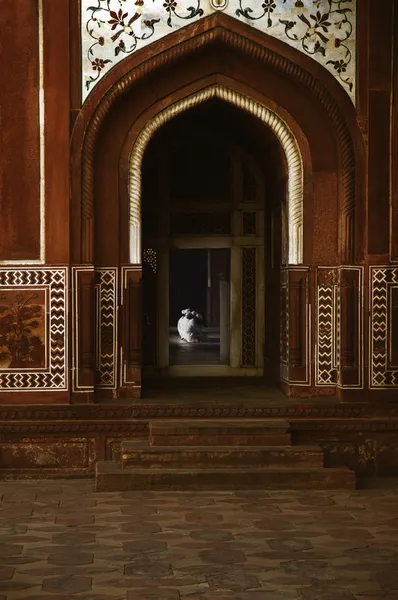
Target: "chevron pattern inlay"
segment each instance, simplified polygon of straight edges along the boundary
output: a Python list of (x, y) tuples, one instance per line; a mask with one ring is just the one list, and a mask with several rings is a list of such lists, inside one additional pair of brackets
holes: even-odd
[(97, 360), (98, 368), (98, 375), (99, 379), (96, 387), (101, 388), (115, 388), (116, 386), (117, 350), (116, 345), (117, 341), (116, 336), (117, 329), (116, 324), (117, 298), (117, 268), (97, 269), (96, 271), (99, 277), (99, 313), (97, 316), (97, 330), (99, 338), (99, 344)]
[(336, 325), (335, 321), (336, 315), (336, 277), (334, 269), (320, 269), (321, 279), (318, 283), (317, 294), (317, 349), (316, 372), (316, 385), (335, 385), (337, 381), (336, 349)]
[(392, 287), (398, 287), (398, 267), (370, 267), (370, 277), (371, 285), (370, 296), (371, 316), (370, 383), (370, 388), (391, 387), (398, 387), (398, 370), (393, 370), (388, 368), (388, 340), (391, 335), (389, 329), (391, 325), (391, 321), (389, 317), (389, 289)]
[(0, 371), (0, 391), (34, 391), (53, 390), (64, 391), (68, 389), (67, 368), (67, 269), (63, 268), (21, 269), (0, 269), (0, 292), (2, 288), (14, 289), (19, 292), (33, 291), (47, 288), (49, 301), (45, 317), (48, 322), (47, 335), (45, 343), (49, 357), (48, 364), (44, 370)]

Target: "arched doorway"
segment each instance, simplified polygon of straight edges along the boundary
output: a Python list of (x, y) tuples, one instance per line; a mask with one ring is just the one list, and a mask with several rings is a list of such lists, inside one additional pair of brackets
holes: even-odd
[[(256, 117), (253, 138), (268, 125), (262, 115), (274, 116), (288, 138), (296, 140), (302, 159), (301, 177), (292, 180), (288, 154), (275, 128), (273, 135), (284, 149), (288, 178), (284, 182), (287, 198), (285, 214), (280, 203), (282, 269), (264, 270), (264, 298), (273, 276), (280, 278), (280, 289), (275, 279), (270, 298), (277, 297), (281, 314), (274, 312), (280, 343), (279, 364), (268, 370), (276, 380), (281, 379), (288, 394), (311, 395), (318, 394), (315, 364), (317, 335), (323, 337), (316, 286), (321, 286), (321, 265), (334, 269), (351, 258), (355, 251), (353, 219), (354, 200), (363, 182), (355, 177), (358, 132), (354, 114), (336, 83), (307, 58), (264, 35), (259, 36), (243, 25), (225, 21), (221, 15), (198, 24), (196, 32), (188, 28), (151, 47), (151, 56), (141, 53), (119, 64), (99, 85), (77, 121), (72, 141), (75, 157), (82, 148), (81, 163), (72, 164), (72, 250), (74, 267), (76, 344), (73, 373), (75, 393), (99, 394), (102, 398), (137, 397), (141, 392), (142, 348), (141, 176), (147, 145), (161, 127), (185, 111), (192, 112), (215, 99), (234, 105), (236, 113), (250, 113)], [(267, 342), (267, 304), (264, 300), (263, 321), (264, 348), (262, 354), (266, 372), (267, 347), (277, 349), (276, 341)], [(264, 139), (260, 152), (246, 146), (253, 164), (262, 164), (262, 155), (271, 142)], [(268, 221), (264, 218), (263, 244), (265, 261), (272, 257), (268, 247), (273, 234), (267, 234)], [(323, 370), (334, 377), (336, 369), (333, 352)], [(289, 202), (298, 189), (301, 203)], [(333, 393), (335, 386), (324, 384), (325, 393)], [(79, 314), (88, 315), (84, 322), (78, 322)], [(264, 180), (266, 193), (270, 183)], [(282, 236), (283, 224), (288, 235)]]
[[(280, 270), (287, 257), (288, 237), (287, 210), (289, 191), (289, 171), (285, 153), (273, 129), (248, 112), (217, 97), (199, 104), (169, 120), (155, 132), (148, 144), (142, 160), (142, 248), (143, 276), (143, 364), (146, 375), (187, 376), (265, 376), (268, 381), (278, 381), (280, 358)], [(182, 310), (187, 308), (198, 311), (204, 318), (199, 340), (191, 343), (181, 340), (176, 327)]]

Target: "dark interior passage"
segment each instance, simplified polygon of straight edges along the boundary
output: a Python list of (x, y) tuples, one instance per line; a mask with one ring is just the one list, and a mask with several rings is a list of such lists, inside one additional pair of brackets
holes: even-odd
[[(169, 324), (169, 342), (170, 364), (174, 365), (215, 364), (228, 362), (228, 350), (225, 346), (228, 338), (228, 331), (221, 331), (229, 317), (229, 292), (225, 291), (229, 284), (229, 249), (182, 249), (170, 251)], [(222, 319), (222, 314), (227, 315), (227, 319)], [(223, 344), (223, 350), (221, 353), (221, 340)], [(190, 313), (184, 313), (190, 308)]]
[[(148, 144), (143, 163), (143, 189), (142, 214), (144, 257), (144, 364), (155, 368), (147, 372), (171, 376), (168, 366), (225, 365), (231, 367), (230, 373), (243, 368), (263, 373), (268, 380), (278, 382), (280, 377), (281, 333), (281, 266), (286, 247), (286, 224), (287, 168), (283, 151), (278, 140), (270, 128), (262, 126), (257, 118), (219, 99), (213, 99), (179, 115), (159, 129)], [(178, 331), (178, 323), (183, 309), (190, 309), (202, 314), (200, 339), (191, 342), (183, 341)], [(232, 297), (237, 308), (234, 313), (228, 303), (228, 320), (222, 319), (220, 290), (223, 283), (225, 305)], [(233, 279), (230, 272), (230, 249), (235, 249)], [(195, 377), (195, 370), (177, 370), (173, 373)], [(227, 329), (228, 348), (222, 338)], [(260, 298), (258, 289), (264, 289), (264, 298)], [(154, 251), (158, 262), (153, 262)]]

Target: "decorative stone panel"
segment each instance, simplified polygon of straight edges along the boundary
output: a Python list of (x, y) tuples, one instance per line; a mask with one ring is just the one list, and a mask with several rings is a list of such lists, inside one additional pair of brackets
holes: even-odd
[(316, 325), (317, 337), (315, 363), (315, 373), (316, 385), (321, 386), (336, 385), (338, 377), (337, 352), (337, 336), (338, 328), (336, 324), (337, 319), (338, 295), (338, 276), (337, 269), (325, 267), (319, 267), (317, 271), (316, 315)]
[(113, 389), (117, 388), (117, 301), (118, 279), (118, 268), (103, 268), (95, 270), (96, 284), (96, 306), (97, 304), (96, 317), (97, 346), (96, 353), (96, 388)]
[(354, 266), (335, 267), (317, 267), (316, 304), (316, 341), (315, 364), (315, 380), (317, 386), (331, 386), (363, 388), (363, 268)]
[(338, 268), (339, 286), (336, 308), (337, 312), (336, 319), (337, 330), (336, 334), (337, 356), (339, 372), (337, 386), (343, 388), (355, 388), (364, 389), (364, 371), (363, 350), (364, 346), (363, 331), (364, 307), (364, 288), (363, 281), (364, 269), (360, 266), (342, 266)]
[(120, 341), (121, 353), (120, 383), (121, 387), (128, 388), (128, 392), (129, 396), (139, 397), (141, 388), (142, 348), (142, 322), (141, 318), (134, 318), (134, 315), (141, 315), (143, 310), (142, 299), (142, 268), (139, 264), (132, 266), (126, 266), (121, 268), (120, 294), (121, 298), (121, 337)]
[(67, 269), (63, 267), (55, 268), (27, 269), (0, 269), (0, 391), (12, 392), (51, 391), (64, 391), (68, 389), (67, 364), (68, 353), (67, 348)]
[(94, 391), (95, 339), (96, 334), (95, 331), (95, 315), (93, 310), (95, 285), (94, 280), (94, 266), (80, 266), (72, 267), (71, 272), (72, 300), (72, 338), (71, 342), (72, 356), (72, 392), (89, 393)]
[(183, 27), (215, 12), (220, 11), (278, 39), (297, 49), (318, 62), (331, 72), (355, 103), (356, 21), (356, 0), (267, 0), (263, 2), (255, 0), (161, 0), (144, 0), (140, 2), (121, 0), (81, 0), (82, 72), (83, 100), (113, 66), (137, 50)]
[(288, 381), (289, 348), (289, 317), (288, 294), (288, 271), (282, 268), (281, 273), (280, 306), (280, 377), (282, 381)]
[(370, 268), (370, 372), (369, 388), (387, 388), (398, 387), (398, 359), (397, 355), (398, 339), (398, 267), (390, 267), (376, 266)]
[(290, 267), (281, 270), (281, 354), (281, 379), (290, 385), (301, 386), (311, 386), (311, 337), (312, 333), (310, 295), (309, 285), (310, 281), (310, 267)]

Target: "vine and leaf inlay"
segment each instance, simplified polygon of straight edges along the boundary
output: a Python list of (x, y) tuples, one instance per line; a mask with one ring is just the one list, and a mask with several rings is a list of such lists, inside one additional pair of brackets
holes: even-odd
[[(225, 6), (224, 12), (268, 34), (278, 38), (313, 58), (329, 69), (353, 98), (355, 74), (355, 30), (356, 0), (230, 0)], [(82, 0), (82, 32), (83, 66), (85, 82), (84, 97), (107, 71), (126, 56), (146, 45), (189, 23), (216, 12), (215, 5), (208, 0)]]
[[(121, 54), (129, 55), (136, 50), (140, 42), (148, 40), (155, 35), (155, 26), (162, 20), (158, 18), (142, 18), (143, 14), (142, 9), (145, 4), (145, 0), (136, 0), (127, 6), (127, 0), (97, 0), (97, 5), (87, 7), (87, 11), (91, 14), (86, 24), (86, 30), (89, 36), (94, 40), (88, 49), (87, 56), (95, 73), (86, 79), (86, 87), (88, 91), (92, 84), (98, 80), (106, 65), (113, 62), (110, 58), (100, 58), (94, 54), (101, 47), (110, 42), (114, 44), (114, 56), (117, 57)], [(182, 3), (175, 0), (163, 0), (163, 8), (167, 15), (166, 21), (169, 28), (173, 27), (175, 19), (188, 20), (203, 16), (204, 12), (200, 5), (202, 0), (196, 0), (196, 6), (190, 6), (185, 9), (185, 13), (178, 10)], [(121, 6), (117, 9), (113, 7), (117, 2)], [(105, 34), (112, 31), (108, 39)], [(153, 4), (157, 1), (152, 0)], [(137, 23), (138, 27), (133, 25)]]
[[(320, 53), (323, 57), (327, 56), (328, 45), (332, 42), (335, 47), (342, 49), (343, 57), (335, 60), (327, 60), (325, 64), (331, 64), (341, 81), (352, 91), (353, 81), (345, 75), (349, 64), (352, 60), (352, 52), (346, 43), (353, 34), (353, 24), (349, 17), (353, 17), (353, 9), (343, 5), (352, 4), (352, 0), (327, 0), (327, 6), (321, 7), (326, 4), (321, 0), (312, 0), (314, 12), (307, 12), (304, 0), (296, 0), (294, 4), (295, 11), (290, 14), (296, 18), (278, 20), (284, 27), (284, 34), (289, 40), (300, 43), (301, 49), (310, 56)], [(251, 7), (257, 4), (252, 0), (239, 0), (239, 8), (236, 12), (237, 16), (253, 21), (257, 21), (266, 18), (267, 28), (273, 27), (273, 14), (277, 7), (277, 3), (273, 0), (265, 0), (261, 5), (259, 13)], [(281, 0), (285, 4), (286, 0)]]

